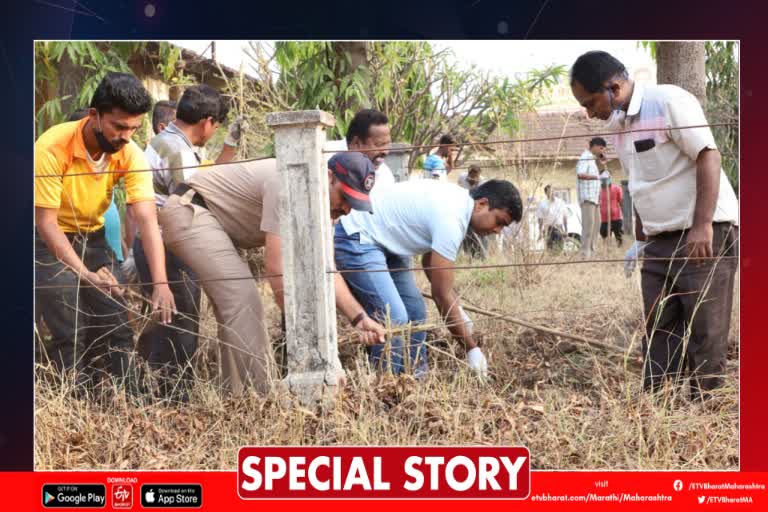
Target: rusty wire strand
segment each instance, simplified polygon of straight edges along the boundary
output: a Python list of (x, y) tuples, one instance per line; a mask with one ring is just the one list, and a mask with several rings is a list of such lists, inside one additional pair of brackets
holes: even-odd
[[(220, 163), (213, 162), (188, 166), (124, 170), (98, 171), (67, 174), (35, 174), (34, 178), (59, 178), (81, 176), (89, 176), (105, 174), (123, 174), (162, 171), (171, 171), (249, 162), (275, 158), (268, 155), (268, 157), (259, 157)], [(564, 135), (553, 137), (512, 139), (493, 141), (459, 143), (446, 145), (451, 147), (478, 146), (558, 140), (572, 138), (582, 138), (600, 136), (608, 136), (638, 132), (659, 131), (659, 128), (642, 128), (608, 133)], [(677, 127), (666, 127), (662, 130), (678, 130), (711, 127), (735, 126), (739, 123), (716, 123), (712, 124), (693, 125)], [(391, 154), (406, 152), (416, 149), (432, 148), (440, 145), (432, 144), (428, 145), (414, 145), (387, 150)], [(375, 148), (361, 148), (354, 150), (323, 150), (323, 153), (334, 153), (357, 152)]]
[[(547, 266), (554, 266), (574, 264), (584, 264), (625, 263), (625, 258), (617, 258), (613, 259), (575, 260), (541, 262), (513, 263), (482, 265), (468, 265), (417, 267), (404, 267), (389, 269), (353, 269), (331, 270), (325, 272), (329, 274), (399, 272), (404, 272), (430, 270), (476, 270), (502, 268)], [(99, 288), (152, 286), (162, 284), (175, 284), (189, 282), (203, 283), (210, 282), (248, 280), (257, 280), (281, 277), (285, 274), (264, 274), (221, 278), (203, 279), (188, 279), (168, 281), (128, 283), (113, 285), (104, 285)], [(731, 259), (736, 259), (738, 256), (682, 257), (660, 257), (638, 258), (637, 262), (650, 261), (691, 261)], [(81, 287), (81, 285), (71, 284), (63, 285), (36, 285), (34, 289), (53, 289)]]

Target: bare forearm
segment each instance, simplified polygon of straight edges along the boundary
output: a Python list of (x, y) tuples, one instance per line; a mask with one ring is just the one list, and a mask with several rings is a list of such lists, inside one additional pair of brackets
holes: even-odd
[(432, 292), (436, 305), (450, 332), (455, 336), (463, 341), (467, 350), (474, 348), (478, 345), (466, 329), (460, 310), (460, 304), (458, 298), (453, 290), (442, 291), (433, 287)]
[[(281, 277), (271, 277), (267, 279), (273, 292), (274, 299), (278, 306), (281, 312), (284, 313), (284, 293), (283, 282)], [(266, 269), (268, 274), (273, 274), (267, 269)]]
[(266, 274), (274, 277), (266, 277), (273, 292), (275, 300), (282, 313), (285, 313), (284, 304), (284, 286), (282, 276), (282, 262), (281, 241), (279, 236), (273, 233), (267, 233), (266, 236), (264, 257)]
[(125, 242), (129, 250), (132, 249), (136, 234), (138, 229), (137, 225), (131, 205), (126, 205), (125, 220), (125, 228), (126, 232), (125, 237)]
[(77, 273), (82, 275), (90, 271), (84, 264), (74, 249), (69, 240), (57, 224), (38, 224), (37, 227), (38, 232), (48, 248), (55, 256), (58, 259)]
[(141, 233), (143, 246), (150, 270), (151, 276), (154, 283), (165, 283), (168, 281), (166, 272), (165, 257), (165, 250), (156, 219), (155, 215), (149, 216), (143, 215), (137, 219), (139, 225), (139, 229)]
[(237, 148), (224, 144), (222, 148), (221, 152), (216, 160), (216, 163), (219, 164), (230, 162), (236, 157)]
[(341, 274), (335, 274), (334, 279), (335, 283), (336, 305), (339, 311), (350, 321), (356, 318), (364, 310), (352, 294), (343, 278)]
[(715, 150), (703, 150), (697, 159), (696, 192), (696, 202), (693, 223), (695, 225), (707, 225), (712, 223), (719, 193), (720, 171), (721, 158), (719, 152)]

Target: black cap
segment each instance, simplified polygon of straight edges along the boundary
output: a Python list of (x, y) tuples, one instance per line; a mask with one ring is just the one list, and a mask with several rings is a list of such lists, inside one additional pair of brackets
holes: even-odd
[(356, 152), (343, 152), (335, 155), (328, 161), (328, 167), (340, 181), (342, 185), (342, 193), (353, 209), (373, 213), (369, 194), (375, 183), (375, 170), (370, 159), (362, 153)]

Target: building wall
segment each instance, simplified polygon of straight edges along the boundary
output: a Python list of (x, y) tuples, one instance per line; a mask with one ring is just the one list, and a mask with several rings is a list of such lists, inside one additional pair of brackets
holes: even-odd
[[(605, 132), (602, 122), (586, 119), (584, 108), (566, 110), (560, 109), (550, 111), (542, 110), (522, 115), (521, 124), (522, 128), (520, 138), (531, 139), (553, 139), (521, 143), (512, 148), (520, 153), (525, 158), (577, 159), (587, 147), (588, 142), (592, 137)], [(604, 137), (608, 143), (607, 156), (614, 159), (616, 155), (610, 137)], [(566, 135), (570, 136), (584, 134), (584, 137), (566, 138), (558, 138)]]
[(170, 99), (170, 86), (158, 78), (150, 76), (139, 77), (143, 84), (155, 101)]

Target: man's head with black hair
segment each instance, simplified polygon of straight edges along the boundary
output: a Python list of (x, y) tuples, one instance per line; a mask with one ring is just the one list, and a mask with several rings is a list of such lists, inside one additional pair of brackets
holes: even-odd
[(141, 115), (147, 113), (151, 107), (151, 97), (139, 80), (134, 75), (127, 73), (109, 72), (102, 80), (97, 87), (91, 100), (90, 107), (96, 109), (99, 114), (109, 113), (116, 109), (131, 115)]
[(390, 129), (387, 116), (382, 112), (371, 109), (364, 109), (357, 112), (348, 126), (346, 137), (348, 149), (364, 153), (372, 161), (374, 168), (378, 168), (388, 154), (391, 143)]
[(589, 142), (589, 150), (595, 157), (600, 158), (604, 155), (607, 145), (607, 143), (605, 139), (601, 137), (593, 137)]
[(501, 230), (512, 222), (520, 222), (523, 213), (522, 201), (518, 190), (510, 181), (493, 179), (483, 183), (469, 193), (475, 203), (470, 221), (470, 225), (473, 231), (481, 235), (494, 233), (499, 234)]
[(198, 146), (204, 146), (215, 133), (219, 126), (226, 120), (229, 109), (229, 105), (223, 96), (212, 87), (205, 84), (198, 84), (187, 88), (178, 103), (176, 111), (176, 123), (189, 138), (191, 143)]
[(438, 144), (440, 145), (437, 151), (438, 155), (444, 158), (448, 157), (453, 153), (457, 151), (455, 138), (450, 134), (445, 134), (440, 137)]
[(117, 152), (130, 142), (132, 136), (141, 125), (144, 115), (151, 109), (151, 97), (139, 80), (131, 74), (125, 73), (109, 72), (102, 80), (97, 87), (91, 101), (88, 115), (89, 119), (84, 129), (84, 139), (87, 149), (94, 155), (104, 152), (111, 153)]
[(454, 137), (450, 134), (445, 134), (441, 136), (439, 140), (439, 144), (443, 145), (446, 144), (455, 144), (456, 142)]
[(481, 178), (481, 169), (478, 164), (473, 164), (469, 167), (466, 179), (468, 184), (472, 187), (474, 187), (480, 182)]
[(177, 105), (176, 101), (162, 100), (156, 103), (153, 109), (152, 118), (152, 124), (154, 133), (157, 134), (161, 132), (172, 122), (176, 119), (176, 113)]
[(605, 51), (591, 51), (579, 56), (571, 68), (570, 79), (572, 92), (575, 98), (585, 109), (589, 117), (605, 120), (609, 119), (613, 110), (626, 110), (632, 93), (633, 84), (624, 65), (617, 59)]

